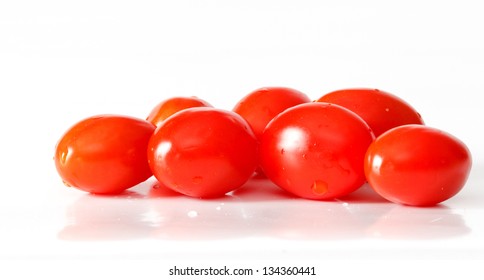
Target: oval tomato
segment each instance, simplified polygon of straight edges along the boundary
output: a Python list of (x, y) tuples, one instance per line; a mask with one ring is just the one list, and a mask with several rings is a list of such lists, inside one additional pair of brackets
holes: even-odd
[(173, 97), (165, 100), (161, 102), (155, 106), (147, 117), (147, 121), (158, 127), (165, 119), (178, 112), (184, 109), (196, 107), (213, 107), (210, 103), (196, 97)]
[(233, 111), (239, 114), (248, 122), (257, 138), (259, 140), (266, 126), (276, 115), (289, 108), (303, 103), (307, 103), (311, 101), (307, 95), (294, 89), (283, 87), (264, 87), (251, 92), (238, 102), (233, 109)]
[(325, 200), (340, 197), (350, 193), (360, 187), (365, 181), (363, 166), (364, 155), (374, 136), (367, 124), (356, 114), (338, 105), (320, 102), (314, 102), (295, 106), (281, 113), (268, 124), (262, 136), (260, 147), (260, 157), (262, 169), (269, 179), (282, 188), (300, 197), (311, 199)]
[(471, 166), (471, 154), (465, 144), (455, 137), (438, 129), (420, 125), (405, 125), (390, 130), (377, 138), (367, 151), (365, 163), (365, 173), (369, 183), (378, 194), (391, 201), (402, 204), (417, 206), (429, 206), (437, 204), (450, 198), (460, 191), (468, 178)]
[(66, 185), (74, 187), (87, 192), (99, 194), (112, 194), (119, 193), (144, 181), (152, 175), (147, 162), (146, 151), (149, 140), (155, 128), (152, 124), (144, 120), (125, 116), (107, 115), (101, 115), (88, 118), (77, 123), (65, 133), (57, 144), (54, 159), (57, 170)]
[(334, 91), (323, 96), (316, 101), (326, 102), (340, 105), (356, 113), (366, 121), (377, 137), (384, 132), (390, 129), (401, 125), (410, 124), (424, 124), (423, 120), (418, 112), (406, 102), (398, 97), (390, 93), (376, 89), (360, 88), (346, 89)]
[(189, 196), (203, 198), (221, 196), (241, 186), (251, 177), (257, 165), (257, 141), (247, 122), (240, 116), (233, 112), (218, 109), (201, 107), (183, 110), (165, 120), (156, 130), (149, 143), (148, 152), (148, 162), (156, 178), (164, 185), (176, 191)]

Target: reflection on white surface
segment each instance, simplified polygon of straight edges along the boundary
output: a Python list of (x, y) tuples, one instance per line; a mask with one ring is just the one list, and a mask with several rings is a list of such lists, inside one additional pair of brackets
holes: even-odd
[(58, 237), (64, 240), (116, 240), (139, 239), (188, 240), (211, 240), (253, 237), (266, 237), (284, 239), (308, 240), (378, 238), (382, 239), (429, 239), (457, 237), (469, 233), (470, 229), (460, 214), (444, 206), (425, 208), (406, 207), (388, 202), (379, 197), (367, 185), (343, 199), (328, 202), (299, 199), (289, 195), (264, 179), (252, 179), (244, 187), (221, 199), (201, 200), (182, 196), (152, 182), (116, 197), (84, 195), (66, 209), (66, 226), (59, 232)]

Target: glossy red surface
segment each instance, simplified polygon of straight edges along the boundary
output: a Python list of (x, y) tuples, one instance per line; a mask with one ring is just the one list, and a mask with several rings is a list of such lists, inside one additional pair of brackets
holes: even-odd
[(262, 137), (260, 149), (261, 163), (263, 170), (269, 179), (282, 188), (300, 197), (311, 199), (325, 200), (340, 197), (350, 193), (360, 187), (365, 181), (363, 169), (363, 160), (367, 148), (373, 140), (373, 135), (367, 124), (356, 114), (338, 105), (319, 102), (297, 105), (287, 110), (279, 115), (269, 123)]

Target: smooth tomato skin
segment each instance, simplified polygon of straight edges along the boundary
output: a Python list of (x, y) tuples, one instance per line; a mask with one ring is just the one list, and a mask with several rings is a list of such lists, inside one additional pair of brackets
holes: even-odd
[(472, 161), (470, 151), (463, 142), (448, 133), (431, 127), (419, 125), (405, 125), (390, 130), (379, 137), (371, 144), (367, 152), (364, 165), (366, 177), (371, 187), (379, 194), (386, 199), (396, 203), (414, 206), (433, 206), (454, 196), (463, 188), (470, 172)]
[(196, 107), (212, 107), (212, 105), (206, 101), (196, 97), (173, 97), (162, 101), (154, 107), (148, 116), (146, 120), (148, 121), (157, 127), (167, 118), (176, 113), (184, 109)]
[(378, 89), (362, 88), (355, 88), (351, 89), (344, 89), (331, 92), (322, 96), (317, 101), (322, 102), (326, 102), (340, 105), (356, 113), (366, 121), (373, 131), (376, 137), (380, 135), (384, 132), (390, 129), (401, 125), (410, 124), (424, 124), (422, 117), (410, 104), (398, 97), (390, 93)]
[(113, 115), (99, 115), (82, 120), (70, 128), (61, 138), (56, 147), (54, 158), (56, 169), (66, 185), (74, 187), (87, 192), (98, 194), (114, 194), (119, 193), (148, 179), (152, 174), (147, 162), (146, 151), (149, 140), (155, 128), (152, 124), (144, 120), (125, 116)]
[(365, 181), (363, 163), (366, 150), (374, 138), (373, 134), (367, 124), (356, 114), (338, 105), (320, 102), (315, 102), (295, 106), (281, 113), (270, 122), (263, 134), (260, 144), (260, 159), (262, 168), (267, 177), (281, 188), (293, 194), (303, 198), (319, 200), (327, 200), (337, 198), (350, 193), (359, 188)]
[(156, 130), (149, 142), (148, 149), (148, 162), (156, 178), (164, 185), (180, 193), (193, 197), (202, 198), (219, 197), (242, 186), (253, 174), (257, 165), (257, 142), (255, 136), (246, 121), (234, 112), (219, 109), (198, 107), (188, 109), (178, 112), (167, 119)]
[(237, 103), (233, 109), (233, 111), (239, 114), (248, 122), (257, 138), (259, 140), (266, 126), (276, 115), (289, 108), (304, 103), (312, 102), (307, 95), (295, 89), (284, 87), (265, 87), (256, 90), (248, 94)]

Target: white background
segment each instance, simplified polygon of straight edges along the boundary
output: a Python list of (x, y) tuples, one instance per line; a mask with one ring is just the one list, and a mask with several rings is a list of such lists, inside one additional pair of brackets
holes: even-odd
[[(0, 112), (1, 116), (0, 275), (11, 277), (48, 275), (54, 278), (83, 279), (94, 276), (129, 278), (167, 279), (170, 267), (246, 267), (256, 269), (271, 265), (293, 265), (316, 266), (319, 279), (369, 276), (402, 279), (418, 275), (459, 277), (462, 271), (472, 271), (466, 278), (479, 276), (484, 252), (484, 206), (483, 173), (484, 157), (482, 125), (483, 114), (481, 96), (484, 91), (484, 42), (482, 34), (484, 23), (480, 1), (89, 1), (5, 1), (0, 2)], [(240, 98), (254, 89), (264, 86), (286, 86), (295, 88), (315, 99), (332, 90), (351, 87), (374, 87), (394, 93), (409, 102), (420, 112), (427, 124), (452, 133), (468, 145), (473, 155), (474, 164), (468, 183), (457, 196), (434, 208), (415, 208), (396, 205), (380, 200), (366, 186), (356, 195), (343, 201), (321, 202), (290, 199), (270, 184), (252, 181), (240, 193), (222, 200), (203, 201), (176, 196), (168, 197), (150, 192), (152, 179), (120, 197), (96, 197), (63, 186), (52, 161), (55, 144), (67, 128), (84, 117), (104, 113), (122, 114), (144, 118), (159, 101), (172, 96), (198, 96), (221, 108), (231, 109)], [(287, 279), (314, 279), (307, 276)]]

